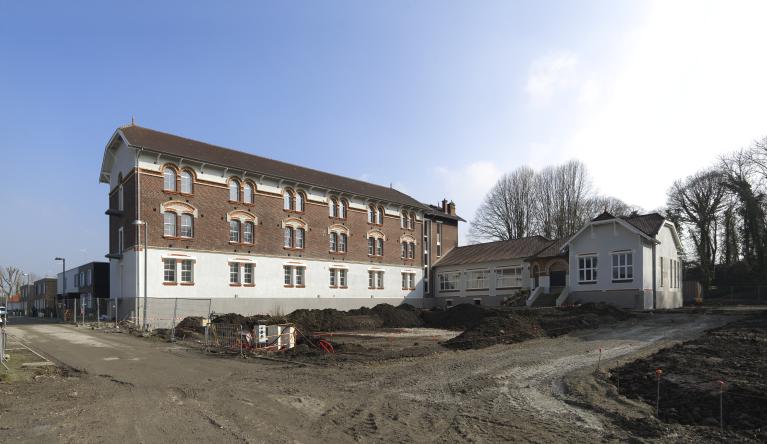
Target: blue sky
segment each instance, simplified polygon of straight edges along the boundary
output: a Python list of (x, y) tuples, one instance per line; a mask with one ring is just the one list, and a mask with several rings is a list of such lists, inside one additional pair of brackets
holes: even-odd
[(763, 56), (765, 5), (697, 2), (527, 1), (245, 2), (50, 2), (0, 2), (0, 151), (3, 169), (0, 178), (0, 265), (15, 265), (39, 275), (55, 273), (60, 265), (51, 259), (63, 254), (71, 265), (102, 259), (107, 249), (106, 186), (97, 182), (104, 145), (116, 127), (134, 119), (141, 125), (385, 185), (394, 186), (426, 202), (453, 199), (467, 220), (498, 175), (525, 164), (538, 168), (577, 157), (588, 163), (597, 189), (648, 209), (662, 206), (670, 182), (712, 162), (719, 155), (767, 134), (767, 64)]

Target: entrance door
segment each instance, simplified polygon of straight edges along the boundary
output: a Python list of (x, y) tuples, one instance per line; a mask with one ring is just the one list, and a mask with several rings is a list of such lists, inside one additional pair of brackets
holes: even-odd
[(539, 287), (539, 269), (537, 265), (534, 265), (533, 270), (533, 274), (534, 282), (533, 289)]
[(566, 286), (566, 271), (550, 271), (550, 287), (562, 287)]

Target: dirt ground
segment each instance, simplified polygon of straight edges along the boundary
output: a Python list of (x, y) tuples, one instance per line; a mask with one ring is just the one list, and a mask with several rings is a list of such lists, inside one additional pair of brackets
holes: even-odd
[(655, 406), (658, 393), (658, 381), (654, 371), (661, 368), (659, 415), (665, 422), (720, 427), (720, 412), (726, 430), (758, 440), (767, 441), (767, 339), (767, 311), (762, 314), (739, 320), (722, 327), (707, 332), (699, 338), (665, 349), (645, 358), (636, 360), (611, 371), (610, 380), (623, 395)]
[(555, 337), (538, 337), (521, 343), (492, 345), (481, 349), (451, 350), (439, 344), (460, 332), (421, 328), (347, 332), (334, 338), (349, 359), (299, 357), (277, 361), (204, 355), (195, 348), (125, 335), (56, 324), (10, 325), (9, 334), (59, 363), (64, 370), (51, 377), (0, 383), (0, 423), (5, 440), (17, 442), (179, 442), (202, 441), (231, 442), (462, 442), (585, 442), (699, 442), (718, 438), (718, 428), (671, 424), (655, 420), (651, 405), (620, 396), (603, 371), (654, 353), (660, 349), (699, 337), (703, 332), (735, 320), (738, 316), (718, 314), (662, 314), (630, 318), (605, 327), (574, 331)]

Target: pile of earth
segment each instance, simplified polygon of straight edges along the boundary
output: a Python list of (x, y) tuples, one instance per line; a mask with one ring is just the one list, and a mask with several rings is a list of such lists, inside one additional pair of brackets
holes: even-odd
[(720, 409), (720, 381), (724, 381), (723, 404), (724, 428), (748, 434), (757, 441), (767, 441), (767, 357), (767, 312), (760, 315), (740, 320), (710, 331), (699, 338), (660, 351), (653, 355), (627, 364), (611, 371), (610, 380), (624, 396), (655, 405), (657, 388), (656, 369), (662, 369), (660, 384), (660, 419), (673, 423), (719, 427)]
[[(213, 315), (211, 322), (215, 324), (223, 324), (240, 325), (247, 329), (251, 329), (258, 324), (294, 323), (300, 331), (307, 333), (316, 332), (328, 332), (354, 330), (364, 330), (382, 328), (409, 328), (423, 326), (419, 310), (410, 305), (406, 304), (395, 306), (388, 304), (379, 304), (371, 308), (363, 308), (346, 311), (341, 311), (333, 309), (300, 309), (283, 316), (256, 315), (252, 316), (245, 316), (233, 313)], [(187, 317), (178, 324), (177, 328), (189, 329), (193, 325), (200, 325), (200, 318)]]
[(444, 343), (448, 347), (458, 349), (481, 348), (500, 343), (515, 343), (542, 336), (555, 337), (580, 329), (593, 329), (605, 325), (609, 325), (633, 317), (631, 313), (603, 303), (591, 303), (575, 307), (564, 307), (534, 310), (502, 308), (485, 308), (466, 304), (455, 307), (432, 321), (443, 328), (450, 328), (451, 323), (457, 329), (464, 329), (463, 333)]

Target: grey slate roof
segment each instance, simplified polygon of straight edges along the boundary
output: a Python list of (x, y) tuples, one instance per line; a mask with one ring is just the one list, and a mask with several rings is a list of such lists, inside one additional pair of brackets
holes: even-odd
[(139, 147), (152, 151), (227, 167), (290, 180), (306, 184), (381, 200), (431, 211), (431, 209), (410, 196), (391, 188), (357, 180), (247, 153), (202, 142), (134, 125), (120, 128), (131, 146)]
[(463, 265), (515, 259), (523, 259), (534, 255), (552, 243), (552, 241), (542, 236), (534, 236), (517, 239), (475, 244), (471, 245), (455, 247), (433, 265), (439, 267), (451, 265)]
[[(620, 218), (650, 237), (655, 237), (658, 233), (663, 225), (665, 218), (661, 215), (657, 213), (650, 213), (641, 215), (637, 214), (628, 216), (620, 216)], [(593, 219), (594, 222), (615, 219), (616, 217), (605, 211)]]

